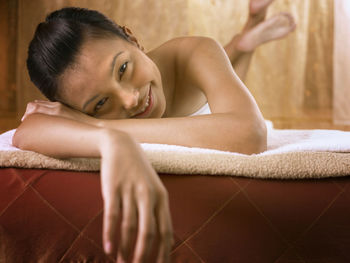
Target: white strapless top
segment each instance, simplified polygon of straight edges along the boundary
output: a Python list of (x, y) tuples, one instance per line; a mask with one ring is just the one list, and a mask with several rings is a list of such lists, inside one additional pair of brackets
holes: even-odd
[(204, 115), (207, 114), (211, 114), (211, 111), (208, 103), (207, 102), (204, 106), (194, 113), (188, 116)]

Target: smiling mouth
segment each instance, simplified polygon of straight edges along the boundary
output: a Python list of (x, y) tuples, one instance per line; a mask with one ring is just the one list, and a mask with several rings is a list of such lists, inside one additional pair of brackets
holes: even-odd
[(144, 104), (138, 112), (138, 113), (131, 117), (134, 117), (132, 118), (138, 117), (142, 117), (148, 114), (153, 105), (153, 99), (151, 91), (151, 87), (150, 86), (149, 92), (147, 96), (145, 104)]

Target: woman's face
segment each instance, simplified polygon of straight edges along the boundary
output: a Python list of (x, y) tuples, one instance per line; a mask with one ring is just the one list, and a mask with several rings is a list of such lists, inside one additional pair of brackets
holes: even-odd
[(74, 65), (65, 71), (59, 81), (60, 99), (73, 108), (98, 118), (109, 119), (142, 118), (161, 118), (165, 112), (166, 102), (163, 90), (160, 72), (155, 63), (144, 53), (137, 47), (131, 43), (119, 38), (89, 40), (83, 45)]

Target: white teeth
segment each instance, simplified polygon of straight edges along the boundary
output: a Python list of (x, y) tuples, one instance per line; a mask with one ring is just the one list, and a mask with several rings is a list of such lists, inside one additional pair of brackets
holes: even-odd
[(144, 110), (149, 106), (149, 102), (150, 98), (149, 95), (145, 105)]
[(145, 104), (144, 108), (142, 108), (141, 112), (135, 115), (137, 115), (143, 113), (149, 105), (150, 99), (150, 95), (149, 97), (148, 95), (147, 100)]

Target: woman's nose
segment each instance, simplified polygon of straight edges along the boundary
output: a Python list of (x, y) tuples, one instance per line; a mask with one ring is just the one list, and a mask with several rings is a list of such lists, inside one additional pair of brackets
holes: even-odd
[(139, 91), (133, 91), (127, 90), (129, 91), (122, 90), (119, 95), (120, 95), (122, 101), (123, 107), (127, 110), (128, 110), (132, 109), (138, 105), (139, 97)]

